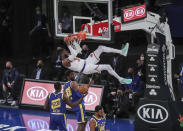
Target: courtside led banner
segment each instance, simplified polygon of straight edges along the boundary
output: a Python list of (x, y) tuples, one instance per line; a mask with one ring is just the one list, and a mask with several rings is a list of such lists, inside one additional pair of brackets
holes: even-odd
[(136, 20), (141, 19), (146, 17), (146, 6), (144, 5), (140, 5), (138, 6), (132, 7), (130, 8), (122, 9), (122, 21), (123, 23)]
[[(24, 83), (21, 100), (21, 104), (32, 105), (43, 106), (48, 95), (50, 93), (54, 92), (54, 82), (39, 81), (31, 80), (25, 80)], [(89, 88), (88, 95), (84, 98), (85, 104), (85, 106), (86, 110), (93, 111), (96, 105), (100, 105), (101, 101), (102, 93), (103, 93), (103, 89), (104, 88), (100, 87), (93, 86)], [(64, 82), (62, 85), (62, 90), (64, 86)]]

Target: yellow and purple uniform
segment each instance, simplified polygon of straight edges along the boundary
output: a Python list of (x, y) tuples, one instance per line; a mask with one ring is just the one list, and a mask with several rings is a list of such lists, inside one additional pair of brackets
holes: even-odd
[[(70, 100), (72, 103), (73, 103), (79, 100), (82, 96), (82, 95), (78, 90), (77, 92), (72, 89), (71, 85), (71, 81), (69, 81), (65, 83), (64, 88), (65, 91), (67, 96)], [(86, 115), (85, 111), (84, 100), (82, 100), (81, 104), (80, 104), (74, 108), (72, 108), (72, 111), (76, 113), (76, 115), (78, 123), (82, 123), (86, 122)]]
[(51, 93), (49, 97), (49, 101), (50, 117), (50, 129), (53, 130), (57, 130), (57, 129), (61, 131), (67, 131), (66, 116), (65, 117), (66, 109), (66, 105), (64, 101), (63, 100), (63, 95), (62, 93), (54, 94), (56, 93)]
[(100, 119), (98, 119), (93, 115), (90, 120), (94, 120), (96, 123), (95, 131), (105, 131), (106, 122), (106, 118), (104, 117), (103, 117)]

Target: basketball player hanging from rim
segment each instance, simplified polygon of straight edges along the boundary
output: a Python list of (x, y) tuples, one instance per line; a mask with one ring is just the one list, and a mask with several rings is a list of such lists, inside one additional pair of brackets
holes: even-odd
[[(78, 36), (72, 35), (69, 36), (64, 38), (64, 40), (68, 47), (70, 51), (70, 54), (68, 54), (64, 51), (61, 53), (63, 57), (62, 60), (62, 62), (63, 66), (73, 71), (86, 74), (100, 73), (105, 70), (109, 72), (108, 73), (116, 78), (122, 84), (130, 84), (132, 81), (132, 79), (126, 79), (118, 75), (109, 64), (97, 64), (100, 60), (100, 56), (103, 52), (108, 53), (116, 53), (125, 56), (127, 56), (129, 45), (127, 42), (124, 47), (125, 48), (120, 49), (116, 49), (104, 46), (100, 46), (85, 59), (81, 59), (76, 57), (79, 52), (81, 52), (81, 50), (79, 50), (78, 45), (80, 44), (81, 40), (78, 39), (84, 36), (81, 35), (87, 35), (83, 33), (78, 33)], [(71, 46), (74, 45), (75, 45), (75, 49)], [(66, 54), (63, 54), (64, 53)]]

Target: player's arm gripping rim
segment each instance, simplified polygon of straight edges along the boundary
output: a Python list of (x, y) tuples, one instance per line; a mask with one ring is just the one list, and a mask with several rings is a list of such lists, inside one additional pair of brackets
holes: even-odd
[(64, 40), (71, 54), (72, 55), (69, 55), (68, 59), (71, 61), (73, 61), (76, 56), (77, 56), (78, 52), (75, 51), (71, 46), (68, 41), (68, 39), (66, 39)]

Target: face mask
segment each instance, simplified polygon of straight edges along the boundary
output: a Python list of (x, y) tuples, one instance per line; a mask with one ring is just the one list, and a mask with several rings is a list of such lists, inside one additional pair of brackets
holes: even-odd
[(75, 77), (73, 77), (72, 76), (71, 81), (74, 81), (75, 79)]
[(64, 17), (67, 16), (67, 13), (64, 13)]
[(5, 68), (9, 70), (12, 68), (8, 66), (8, 67)]
[(38, 15), (42, 13), (40, 11), (36, 11), (37, 16)]
[(81, 52), (86, 53), (87, 53), (87, 50), (84, 50)]
[(57, 49), (57, 53), (58, 53), (63, 49)]
[(36, 66), (39, 68), (42, 68), (42, 65), (40, 64)]
[(66, 59), (67, 58), (70, 57), (68, 55), (64, 55)]
[(144, 58), (145, 57), (140, 57), (140, 61), (141, 59), (143, 62)]
[(129, 72), (128, 75), (130, 77), (134, 76), (133, 75), (133, 73)]

